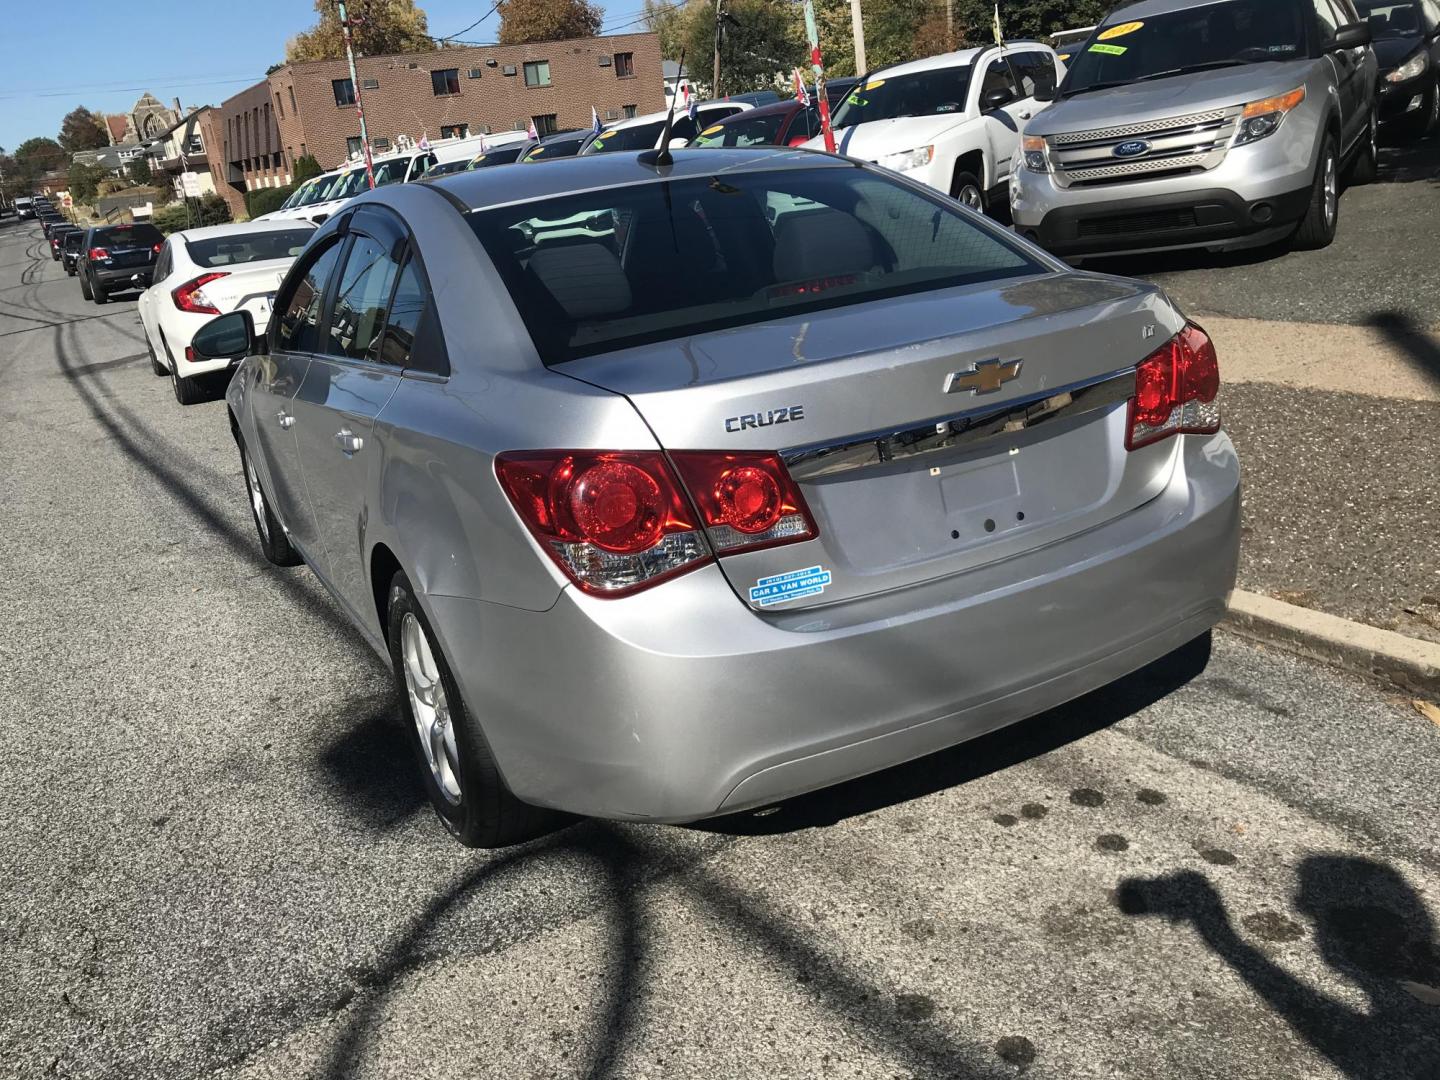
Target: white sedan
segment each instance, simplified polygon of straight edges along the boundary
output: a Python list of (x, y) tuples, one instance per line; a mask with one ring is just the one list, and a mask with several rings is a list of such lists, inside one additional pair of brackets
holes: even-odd
[(249, 310), (261, 332), (268, 324), (271, 299), (287, 271), (308, 242), (316, 226), (302, 220), (276, 220), (204, 227), (174, 233), (167, 239), (156, 261), (152, 284), (139, 298), (138, 307), (155, 375), (170, 375), (177, 401), (185, 406), (203, 400), (207, 394), (195, 377), (227, 366), (225, 361), (199, 359), (190, 347), (194, 333), (217, 315), (241, 309)]

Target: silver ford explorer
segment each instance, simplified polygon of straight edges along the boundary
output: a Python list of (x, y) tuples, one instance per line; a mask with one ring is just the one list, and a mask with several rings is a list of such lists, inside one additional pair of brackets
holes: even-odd
[(1013, 219), (1020, 233), (1065, 257), (1183, 248), (1233, 249), (1266, 245), (1290, 238), (1297, 248), (1324, 248), (1336, 235), (1342, 181), (1368, 182), (1375, 174), (1377, 62), (1370, 44), (1370, 30), (1349, 0), (1147, 0), (1118, 7), (1073, 54), (1055, 101), (1028, 124), (1023, 145), (1024, 167), (1015, 171), (1011, 191)]
[(705, 149), (657, 165), (654, 152), (579, 157), (538, 170), (484, 170), (364, 193), (320, 229), (279, 290), (267, 335), (258, 340), (244, 310), (212, 320), (193, 340), (201, 356), (244, 356), (226, 396), (262, 547), (273, 563), (310, 565), (370, 644), (393, 665), (419, 764), (437, 813), (462, 842), (493, 846), (526, 836), (543, 807), (613, 818), (680, 822), (758, 806), (915, 758), (1022, 719), (1103, 685), (1201, 636), (1220, 618), (1237, 570), (1238, 459), (1219, 422), (1217, 357), (1208, 337), (1151, 285), (1074, 271), (944, 196), (879, 168), (810, 151)]

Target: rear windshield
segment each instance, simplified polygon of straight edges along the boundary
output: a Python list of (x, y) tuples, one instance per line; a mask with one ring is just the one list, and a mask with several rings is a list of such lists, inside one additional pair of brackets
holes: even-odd
[(667, 180), (471, 212), (470, 223), (498, 269), (544, 361), (549, 364), (621, 348), (885, 298), (1041, 272), (1046, 269), (1003, 236), (953, 205), (866, 170), (825, 167)]
[(595, 139), (584, 152), (588, 154), (618, 151), (634, 151), (650, 149), (654, 147), (664, 126), (664, 119), (653, 122), (605, 132)]
[(840, 128), (876, 121), (908, 117), (928, 116), (963, 112), (971, 74), (971, 66), (965, 65), (888, 77), (878, 75), (855, 87), (845, 99), (833, 118), (833, 127)]
[(693, 144), (698, 147), (743, 147), (772, 144), (777, 142), (785, 117), (782, 113), (754, 116), (753, 112), (746, 112), (722, 124), (718, 124), (707, 128), (698, 135)]
[(493, 150), (489, 150), (476, 156), (469, 164), (468, 168), (477, 169), (512, 163), (516, 162), (524, 148), (524, 143)]
[(198, 240), (186, 240), (185, 244), (191, 259), (200, 267), (209, 268), (237, 265), (260, 261), (295, 258), (302, 250), (315, 231), (306, 227), (227, 236)]
[(587, 137), (589, 133), (582, 133), (575, 136), (563, 139), (558, 139), (534, 146), (523, 157), (522, 162), (527, 163), (542, 160), (556, 159), (576, 155)]
[(1067, 77), (1061, 87), (1061, 96), (1107, 86), (1255, 63), (1292, 60), (1307, 54), (1306, 22), (1296, 0), (1222, 0), (1216, 3), (1102, 26), (1082, 49), (1072, 56)]
[(95, 246), (125, 249), (152, 246), (163, 242), (163, 236), (154, 226), (147, 224), (135, 224), (104, 227), (95, 230)]
[(83, 231), (77, 231), (66, 233), (62, 241), (62, 247), (66, 249), (74, 249), (78, 251), (81, 247), (83, 243), (84, 235)]

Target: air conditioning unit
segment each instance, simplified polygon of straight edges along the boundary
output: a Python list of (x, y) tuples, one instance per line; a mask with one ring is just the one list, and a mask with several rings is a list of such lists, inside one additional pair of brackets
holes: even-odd
[(410, 62), (406, 64), (408, 69), (418, 69), (419, 65), (418, 62)]
[(524, 119), (515, 121), (513, 130), (518, 131), (524, 131), (527, 129), (529, 121)]
[(517, 73), (517, 66), (508, 64), (503, 66), (502, 71), (503, 75), (508, 76), (515, 76)]
[(619, 118), (619, 111), (615, 109), (607, 109), (603, 117), (607, 120), (614, 120)]
[(367, 90), (378, 90), (380, 85), (378, 79), (362, 79), (362, 89)]
[(479, 132), (487, 135), (492, 133), (492, 129), (490, 125), (486, 124), (482, 124), (477, 126)]
[(372, 139), (372, 149), (380, 152), (388, 151), (391, 147), (390, 139), (383, 137)]
[(609, 67), (612, 63), (612, 57), (609, 55), (602, 55), (598, 57), (599, 67)]
[(482, 78), (483, 68), (473, 67), (468, 70), (468, 78), (473, 79), (477, 79)]

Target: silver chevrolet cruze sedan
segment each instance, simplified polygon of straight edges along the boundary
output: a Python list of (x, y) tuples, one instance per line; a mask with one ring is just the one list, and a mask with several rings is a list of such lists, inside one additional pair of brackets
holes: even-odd
[(550, 808), (615, 819), (681, 822), (751, 808), (907, 761), (1022, 719), (1110, 682), (1202, 635), (1220, 618), (1237, 569), (1239, 464), (1219, 421), (1217, 356), (1209, 338), (1151, 285), (1072, 270), (939, 194), (875, 167), (803, 150), (704, 150), (571, 159), (541, 170), (495, 169), (377, 190), (352, 202), (319, 230), (280, 288), (266, 337), (257, 340), (243, 311), (214, 320), (194, 340), (202, 355), (241, 357), (226, 398), (262, 546), (272, 563), (310, 565), (375, 650), (392, 664), (429, 795), (444, 824), (464, 843), (490, 846), (524, 838)]

